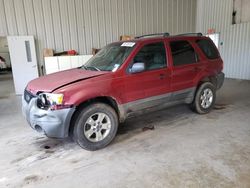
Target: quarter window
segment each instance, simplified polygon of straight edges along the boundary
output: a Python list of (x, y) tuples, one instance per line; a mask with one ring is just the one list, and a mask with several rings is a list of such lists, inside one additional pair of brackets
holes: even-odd
[(189, 64), (196, 63), (197, 61), (197, 56), (193, 48), (190, 44), (189, 42), (185, 41), (172, 41), (174, 42), (170, 42), (171, 51), (173, 59), (173, 65), (176, 66), (184, 65)]
[(206, 56), (207, 58), (211, 59), (215, 59), (219, 57), (218, 51), (217, 50), (210, 40), (203, 39), (201, 40), (197, 40), (196, 42), (199, 47), (203, 52)]
[(133, 60), (133, 63), (141, 62), (145, 63), (145, 69), (147, 70), (151, 70), (158, 69), (166, 67), (166, 58), (165, 47), (163, 42), (157, 42), (159, 43), (154, 43), (148, 44), (142, 47), (138, 53), (136, 55)]

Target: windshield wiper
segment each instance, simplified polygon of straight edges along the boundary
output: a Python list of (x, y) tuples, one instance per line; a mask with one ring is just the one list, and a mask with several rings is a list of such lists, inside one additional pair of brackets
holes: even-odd
[(80, 67), (78, 68), (82, 68), (82, 67), (86, 70), (92, 70), (90, 69), (94, 70), (93, 69), (97, 71), (102, 71), (96, 67), (92, 66), (87, 66), (83, 65)]
[(96, 67), (92, 66), (88, 66), (87, 68), (91, 68), (97, 70), (98, 71), (102, 71)]
[(78, 68), (82, 68), (83, 67), (86, 71), (87, 69), (88, 68), (84, 65), (83, 65), (80, 67)]

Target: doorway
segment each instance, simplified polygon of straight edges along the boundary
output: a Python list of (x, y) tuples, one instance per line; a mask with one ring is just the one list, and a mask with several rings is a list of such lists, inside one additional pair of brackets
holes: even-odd
[(9, 36), (3, 37), (3, 35), (0, 39), (0, 95), (7, 96), (11, 94), (22, 95), (25, 88), (28, 82), (38, 77), (37, 61), (35, 44), (34, 40), (34, 36)]
[(9, 96), (14, 93), (14, 85), (12, 73), (12, 68), (11, 63), (9, 50), (7, 38), (6, 36), (0, 36), (0, 99), (6, 98)]
[(12, 67), (15, 91), (16, 95), (22, 95), (26, 86), (27, 86), (28, 82), (38, 77), (38, 70), (37, 63), (36, 50), (35, 45), (34, 36), (8, 36), (7, 39), (8, 43), (9, 51)]

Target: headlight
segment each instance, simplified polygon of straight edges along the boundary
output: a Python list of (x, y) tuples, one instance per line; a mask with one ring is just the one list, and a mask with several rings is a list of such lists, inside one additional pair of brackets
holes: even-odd
[(37, 102), (37, 106), (42, 109), (47, 109), (45, 110), (49, 109), (53, 110), (57, 109), (57, 106), (59, 106), (63, 105), (63, 94), (46, 93), (42, 93), (40, 94), (39, 94)]

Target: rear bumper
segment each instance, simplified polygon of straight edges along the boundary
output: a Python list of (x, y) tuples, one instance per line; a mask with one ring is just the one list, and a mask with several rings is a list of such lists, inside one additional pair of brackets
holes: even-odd
[(50, 111), (52, 110), (43, 110), (37, 107), (36, 102), (37, 98), (32, 98), (28, 104), (22, 97), (22, 108), (23, 114), (31, 127), (35, 130), (44, 134), (49, 137), (60, 138), (64, 138), (68, 136), (69, 127), (71, 118), (75, 110), (75, 108), (70, 108), (58, 110)]
[(217, 89), (220, 89), (222, 86), (224, 82), (224, 80), (225, 74), (222, 72), (220, 73), (216, 76), (217, 85)]

